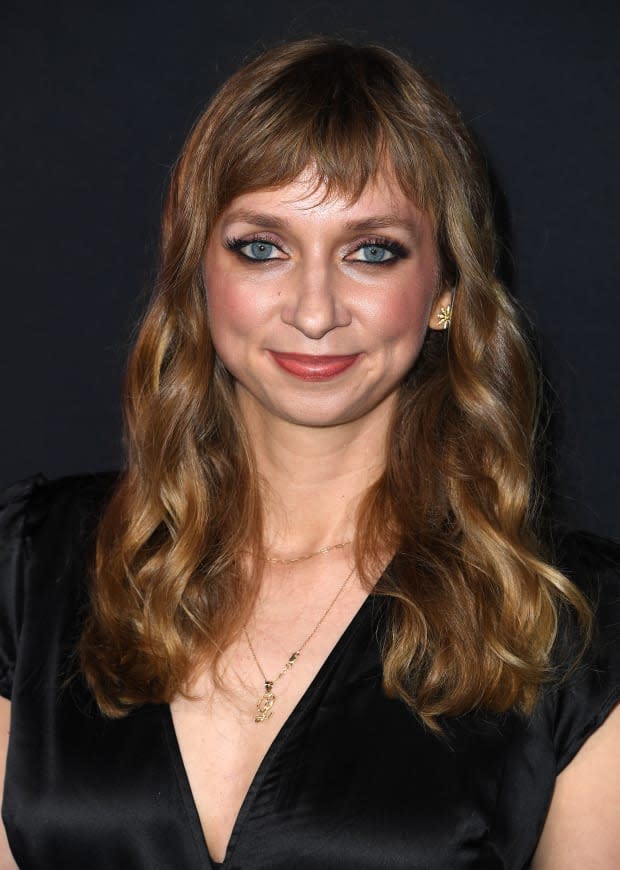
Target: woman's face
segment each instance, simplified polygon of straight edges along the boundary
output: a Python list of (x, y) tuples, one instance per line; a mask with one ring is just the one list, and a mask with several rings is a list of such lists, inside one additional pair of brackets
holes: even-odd
[(290, 185), (243, 194), (233, 200), (217, 221), (206, 249), (203, 266), (211, 332), (216, 352), (235, 379), (240, 408), (312, 428), (345, 424), (382, 411), (395, 399), (398, 386), (417, 358), (428, 327), (439, 328), (438, 309), (450, 302), (450, 294), (438, 286), (438, 259), (430, 221), (388, 176), (381, 176), (366, 187), (356, 203), (335, 195), (325, 199), (325, 189), (307, 172)]

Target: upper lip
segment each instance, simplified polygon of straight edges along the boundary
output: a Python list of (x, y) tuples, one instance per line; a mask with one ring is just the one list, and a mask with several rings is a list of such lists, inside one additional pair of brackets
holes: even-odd
[(333, 360), (346, 359), (358, 355), (356, 352), (340, 354), (314, 354), (291, 352), (287, 352), (275, 350), (271, 350), (270, 352), (278, 356), (303, 362), (323, 362), (329, 360)]

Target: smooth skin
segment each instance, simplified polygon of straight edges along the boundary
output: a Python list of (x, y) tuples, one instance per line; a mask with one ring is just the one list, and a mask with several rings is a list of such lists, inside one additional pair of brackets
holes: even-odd
[[(387, 176), (368, 186), (356, 202), (337, 196), (326, 198), (326, 190), (309, 174), (284, 187), (241, 195), (223, 212), (211, 235), (204, 261), (210, 328), (217, 352), (236, 379), (238, 399), (244, 414), (265, 420), (263, 425), (287, 425), (288, 438), (309, 437), (319, 444), (335, 436), (324, 430), (346, 424), (352, 434), (393, 404), (399, 383), (419, 354), (429, 325), (439, 327), (439, 308), (450, 303), (451, 292), (439, 286), (439, 271), (431, 223)], [(360, 355), (357, 363), (340, 376), (321, 383), (309, 383), (289, 375), (274, 362), (271, 351), (315, 355)]]
[[(354, 537), (355, 510), (364, 492), (380, 472), (386, 434), (400, 381), (418, 356), (427, 328), (440, 328), (439, 310), (450, 302), (450, 289), (442, 286), (430, 220), (408, 200), (389, 176), (378, 178), (354, 204), (339, 196), (328, 197), (309, 172), (287, 187), (241, 195), (230, 204), (215, 226), (205, 253), (204, 270), (212, 335), (218, 354), (235, 377), (238, 404), (252, 438), (259, 474), (269, 483), (265, 493), (265, 541), (270, 554), (288, 558)], [(175, 698), (171, 711), (185, 766), (211, 855), (222, 861), (239, 809), (264, 754), (367, 594), (354, 575), (293, 668), (279, 683), (273, 717), (256, 728), (252, 713), (261, 682), (255, 662), (242, 639), (224, 652), (220, 673), (225, 691), (218, 689), (208, 671), (196, 675), (193, 700)], [(614, 819), (619, 817), (620, 788), (613, 774), (620, 744), (620, 715), (615, 711), (559, 777), (534, 866), (536, 870), (615, 870), (620, 864)], [(346, 548), (295, 566), (267, 565), (248, 629), (265, 673), (274, 675), (318, 621), (351, 568), (351, 553)], [(273, 353), (327, 356), (356, 355), (354, 364), (333, 378), (311, 382), (283, 370)], [(5, 754), (8, 734), (8, 702), (0, 703), (2, 748)], [(0, 870), (14, 869), (6, 843), (0, 849)]]

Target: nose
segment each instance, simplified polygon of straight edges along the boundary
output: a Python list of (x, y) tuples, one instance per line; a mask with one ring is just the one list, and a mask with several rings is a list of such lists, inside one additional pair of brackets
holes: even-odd
[(295, 275), (290, 276), (291, 281), (286, 301), (281, 313), (282, 320), (289, 325), (293, 326), (310, 339), (318, 340), (335, 328), (349, 325), (351, 318), (339, 287), (342, 277), (336, 274), (336, 270), (325, 264), (320, 265), (315, 262), (311, 265), (297, 268)]

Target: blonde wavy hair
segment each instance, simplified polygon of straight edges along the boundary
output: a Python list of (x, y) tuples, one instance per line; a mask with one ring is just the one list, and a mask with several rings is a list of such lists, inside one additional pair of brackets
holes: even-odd
[(476, 708), (531, 711), (542, 683), (551, 677), (550, 655), (562, 606), (572, 606), (588, 634), (589, 608), (577, 589), (543, 556), (536, 531), (538, 492), (534, 473), (539, 392), (538, 372), (513, 304), (496, 275), (498, 250), (485, 163), (453, 104), (439, 88), (406, 61), (385, 48), (316, 37), (270, 49), (242, 68), (225, 83), (195, 124), (174, 170), (164, 211), (160, 267), (156, 286), (129, 362), (125, 393), (127, 464), (99, 525), (90, 610), (80, 645), (82, 669), (103, 713), (116, 717), (143, 702), (166, 702), (185, 690), (196, 667), (213, 662), (244, 625), (253, 601), (240, 553), (262, 554), (261, 497), (252, 448), (237, 412), (232, 379), (215, 354), (210, 335), (201, 261), (213, 224), (233, 199), (241, 193), (288, 184), (310, 166), (331, 191), (357, 198), (370, 179), (389, 168), (403, 190), (432, 219), (444, 285), (455, 287), (450, 331), (429, 333), (418, 362), (401, 386), (381, 478), (369, 489), (359, 511), (355, 551), (357, 568), (368, 586), (386, 549), (398, 554), (374, 591), (391, 599), (383, 653), (385, 691), (404, 700), (432, 728), (440, 715), (457, 715)]

